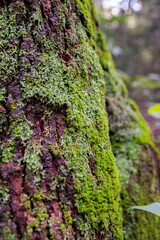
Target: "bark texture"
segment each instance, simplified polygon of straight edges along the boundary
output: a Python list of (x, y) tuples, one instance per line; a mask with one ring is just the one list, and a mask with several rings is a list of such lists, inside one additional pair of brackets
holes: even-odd
[[(119, 172), (121, 187), (121, 204), (123, 209), (124, 227), (124, 238), (128, 240), (158, 240), (160, 235), (159, 226), (159, 218), (152, 215), (140, 212), (129, 214), (126, 209), (133, 205), (142, 205), (159, 200), (159, 154), (148, 127), (134, 102), (128, 99), (126, 88), (116, 71), (110, 54), (107, 49), (102, 35), (98, 28), (98, 23), (92, 2), (78, 0), (50, 1), (46, 0), (36, 1), (23, 0), (17, 1), (0, 1), (0, 36), (1, 60), (0, 65), (1, 71), (0, 118), (1, 124), (0, 133), (1, 141), (0, 158), (0, 194), (1, 198), (0, 215), (0, 239), (7, 239), (94, 239), (98, 240), (103, 239), (122, 240), (122, 219), (119, 204), (119, 182), (115, 163), (110, 144), (109, 133)], [(108, 124), (105, 108), (106, 107), (110, 123), (110, 132)], [(106, 92), (104, 77), (106, 81)]]
[(99, 51), (100, 61), (103, 67), (106, 81), (106, 108), (108, 113), (110, 126), (110, 136), (113, 152), (116, 160), (116, 164), (118, 168), (121, 188), (121, 204), (123, 211), (124, 239), (131, 240), (147, 240), (154, 239), (158, 240), (160, 235), (160, 229), (159, 227), (160, 221), (159, 217), (152, 214), (141, 211), (134, 211), (130, 212), (127, 210), (130, 206), (139, 205), (146, 205), (153, 202), (160, 202), (160, 183), (159, 179), (160, 167), (160, 154), (148, 125), (147, 124), (140, 113), (138, 108), (134, 101), (128, 98), (128, 93), (126, 87), (117, 72), (110, 54), (107, 49), (102, 35), (99, 34), (98, 42), (100, 47)]
[[(14, 0), (10, 1), (0, 1), (0, 56), (1, 60), (0, 65), (1, 70), (0, 119), (1, 123), (0, 134), (1, 142), (0, 155), (1, 159), (0, 166), (0, 239), (35, 239), (39, 240), (50, 239), (118, 239), (122, 239), (122, 219), (119, 204), (119, 182), (114, 159), (110, 145), (108, 123), (105, 108), (105, 85), (102, 68), (97, 53), (98, 49), (93, 38), (96, 32), (97, 21), (92, 6), (88, 1), (70, 0), (50, 0), (33, 1), (27, 0), (19, 1)], [(95, 18), (92, 24), (91, 18)]]

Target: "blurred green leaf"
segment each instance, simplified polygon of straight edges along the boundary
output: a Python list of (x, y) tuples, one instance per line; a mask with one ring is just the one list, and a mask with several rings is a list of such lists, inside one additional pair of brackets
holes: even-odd
[(137, 209), (146, 211), (154, 214), (160, 216), (160, 203), (154, 203), (144, 206), (134, 206), (129, 208), (129, 210), (132, 209)]
[(148, 114), (156, 113), (160, 113), (160, 103), (158, 103), (148, 109)]
[(148, 109), (148, 114), (151, 115), (156, 118), (160, 118), (160, 103), (158, 103)]
[(109, 23), (113, 22), (124, 23), (128, 18), (131, 14), (127, 14), (129, 15), (119, 16), (112, 16), (112, 17), (108, 19), (104, 17), (101, 17), (101, 21), (106, 22), (111, 22)]

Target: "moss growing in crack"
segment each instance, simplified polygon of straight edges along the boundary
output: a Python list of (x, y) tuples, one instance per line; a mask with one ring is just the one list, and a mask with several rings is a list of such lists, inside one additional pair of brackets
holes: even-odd
[(3, 183), (3, 186), (1, 183), (0, 189), (0, 193), (1, 203), (7, 203), (10, 197), (9, 193), (9, 189), (7, 188), (7, 184), (5, 183)]
[[(28, 219), (28, 223), (26, 231), (23, 237), (23, 239), (27, 239), (31, 238), (35, 227), (37, 230), (38, 231), (44, 231), (47, 225), (48, 216), (47, 215), (47, 211), (45, 205), (40, 201), (43, 199), (45, 199), (45, 195), (41, 192), (34, 194), (33, 198), (29, 199), (27, 195), (25, 194), (21, 195), (21, 202), (20, 206), (24, 208), (27, 212)], [(32, 209), (31, 207), (32, 204)]]
[(87, 32), (89, 35), (90, 36), (94, 35), (92, 33), (93, 29), (92, 31), (93, 26), (91, 20), (91, 9), (90, 2), (88, 0), (86, 1), (80, 0), (76, 0), (76, 4), (77, 3), (79, 7), (79, 11), (80, 17), (82, 23), (86, 28)]
[(5, 96), (7, 91), (6, 88), (2, 87), (4, 88), (1, 88), (0, 93), (0, 102), (4, 102), (6, 100), (6, 96)]
[(62, 152), (59, 145), (56, 143), (52, 144), (54, 145), (48, 146), (48, 147), (55, 156), (62, 156)]
[(20, 139), (22, 142), (24, 146), (25, 144), (25, 142), (30, 139), (33, 134), (33, 132), (30, 128), (29, 126), (30, 122), (28, 121), (22, 121), (22, 122), (18, 120), (19, 121), (14, 121), (10, 126), (10, 133), (11, 135), (15, 140)]
[(13, 151), (15, 147), (15, 142), (11, 140), (9, 140), (5, 145), (1, 145), (2, 162), (3, 163), (8, 163), (9, 161), (12, 162), (12, 158), (16, 155), (13, 153)]
[(23, 159), (21, 159), (26, 165), (26, 169), (27, 171), (31, 171), (34, 175), (34, 183), (37, 184), (41, 181), (41, 178), (43, 178), (45, 174), (43, 170), (43, 166), (40, 160), (41, 154), (41, 145), (38, 145), (40, 144), (35, 142), (31, 142), (27, 144), (27, 145)]

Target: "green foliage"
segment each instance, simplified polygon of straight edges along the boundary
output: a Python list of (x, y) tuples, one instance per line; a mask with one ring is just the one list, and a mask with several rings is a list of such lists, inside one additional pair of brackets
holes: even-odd
[(160, 118), (160, 103), (158, 103), (148, 109), (148, 114), (157, 116), (158, 117), (159, 116)]
[(132, 210), (136, 209), (143, 210), (154, 214), (160, 216), (160, 203), (154, 203), (144, 206), (133, 206), (128, 209), (132, 209), (130, 210), (134, 209)]
[(131, 85), (133, 89), (136, 88), (144, 89), (145, 88), (153, 89), (160, 88), (160, 84), (158, 80), (156, 79), (150, 78), (152, 77), (147, 77), (139, 75), (136, 75), (134, 79), (134, 80)]
[(101, 21), (104, 22), (111, 23), (116, 22), (120, 24), (125, 23), (127, 19), (131, 16), (129, 13), (128, 15), (116, 16), (112, 16), (112, 17), (108, 19), (104, 17), (101, 17)]

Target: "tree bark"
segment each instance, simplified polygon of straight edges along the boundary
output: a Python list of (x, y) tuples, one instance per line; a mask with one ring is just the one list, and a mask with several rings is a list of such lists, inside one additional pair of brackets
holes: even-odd
[(121, 204), (123, 211), (123, 221), (124, 239), (129, 240), (147, 240), (154, 239), (158, 240), (160, 235), (160, 230), (159, 226), (160, 222), (160, 218), (151, 214), (140, 211), (133, 211), (129, 213), (128, 208), (135, 205), (146, 205), (153, 202), (159, 202), (160, 190), (159, 171), (160, 173), (160, 153), (149, 127), (143, 118), (137, 106), (134, 101), (128, 98), (128, 93), (126, 87), (116, 70), (111, 56), (105, 45), (105, 44), (102, 34), (99, 33), (97, 40), (100, 47), (99, 51), (100, 61), (104, 70), (104, 74), (106, 82), (106, 107), (109, 119), (110, 126), (109, 127), (111, 143), (116, 162), (118, 169), (121, 188)]
[(0, 17), (1, 79), (0, 111), (1, 115), (1, 133), (0, 193), (1, 197), (0, 214), (0, 239), (36, 239), (40, 240), (49, 239), (122, 239), (122, 222), (121, 211), (119, 207), (119, 182), (116, 167), (109, 140), (107, 116), (105, 110), (105, 86), (102, 68), (99, 61), (96, 44), (93, 38), (97, 22), (93, 24), (91, 19), (94, 14), (92, 7), (87, 1), (71, 0), (50, 0), (33, 1), (27, 0), (19, 1), (14, 0), (10, 1), (0, 1)]
[[(119, 203), (119, 181), (114, 159), (110, 144), (109, 133), (118, 169), (121, 186), (121, 205), (123, 209), (124, 227), (124, 238), (130, 240), (159, 240), (159, 218), (140, 212), (128, 214), (127, 207), (134, 205), (142, 205), (159, 200), (159, 154), (149, 129), (133, 101), (129, 100), (126, 89), (115, 69), (111, 56), (107, 49), (102, 35), (98, 28), (98, 22), (92, 2), (77, 0), (50, 1), (46, 0), (36, 1), (25, 0), (21, 1), (0, 1), (0, 38), (1, 58), (0, 67), (1, 71), (0, 116), (1, 126), (0, 131), (1, 143), (0, 154), (1, 158), (0, 169), (0, 194), (1, 198), (0, 213), (0, 239), (97, 239), (95, 240), (106, 239), (122, 240), (122, 218)], [(105, 107), (110, 121), (110, 130), (109, 128)], [(105, 85), (104, 76), (106, 81), (106, 90)]]

